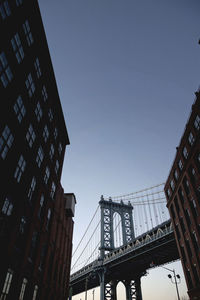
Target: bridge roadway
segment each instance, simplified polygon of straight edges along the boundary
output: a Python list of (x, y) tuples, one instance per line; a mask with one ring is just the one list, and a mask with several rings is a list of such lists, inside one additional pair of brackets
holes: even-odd
[(139, 236), (127, 244), (120, 247), (106, 254), (103, 260), (98, 259), (94, 261), (70, 276), (70, 285), (72, 289), (73, 296), (85, 291), (87, 283), (87, 289), (91, 289), (100, 285), (98, 273), (104, 270), (105, 274), (105, 283), (115, 280), (119, 281), (126, 280), (134, 280), (140, 275), (145, 275), (147, 269), (161, 265), (179, 259), (179, 256), (172, 226), (170, 219), (149, 231)]

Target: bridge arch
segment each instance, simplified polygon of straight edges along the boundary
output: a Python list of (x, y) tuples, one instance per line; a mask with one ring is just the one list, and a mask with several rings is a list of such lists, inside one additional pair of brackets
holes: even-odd
[(126, 293), (126, 288), (123, 282), (124, 281), (120, 281), (117, 283), (116, 290), (116, 299), (118, 300), (125, 299), (127, 298)]
[(113, 234), (114, 244), (114, 248), (117, 248), (123, 245), (123, 240), (122, 223), (122, 219), (121, 214), (117, 213), (119, 212), (114, 212), (113, 217)]

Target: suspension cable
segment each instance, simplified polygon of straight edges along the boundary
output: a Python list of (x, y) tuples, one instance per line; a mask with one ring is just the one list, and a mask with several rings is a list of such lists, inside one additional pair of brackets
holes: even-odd
[[(121, 201), (122, 199), (123, 198), (138, 194), (139, 193), (150, 190), (157, 187), (162, 186), (166, 183), (162, 183), (160, 184), (159, 184), (149, 188), (146, 188), (142, 190), (135, 192), (133, 192), (131, 193), (118, 196), (114, 196), (110, 198), (113, 200), (115, 199), (115, 201)], [(109, 200), (109, 198), (104, 198), (105, 200)]]
[(74, 256), (77, 250), (85, 236), (93, 220), (96, 215), (99, 208), (99, 204), (89, 224), (86, 229), (86, 230), (81, 239), (77, 246), (72, 255), (72, 258)]
[(73, 266), (72, 265), (72, 270), (74, 268), (77, 262), (82, 255), (89, 244), (89, 243), (91, 240), (93, 236), (96, 231), (96, 230), (98, 227), (100, 223), (100, 221), (99, 221), (93, 232), (86, 245), (79, 256), (78, 257)]

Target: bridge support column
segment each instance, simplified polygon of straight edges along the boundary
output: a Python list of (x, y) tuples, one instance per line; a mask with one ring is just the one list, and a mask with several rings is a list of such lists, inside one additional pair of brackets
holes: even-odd
[(141, 282), (141, 277), (137, 277), (135, 280), (125, 281), (124, 282), (126, 289), (126, 300), (142, 300)]
[(100, 281), (100, 300), (105, 300), (105, 278), (104, 269), (102, 269), (101, 272), (98, 273)]
[(117, 282), (118, 281), (112, 281), (110, 282), (105, 284), (105, 299), (103, 300), (117, 300), (116, 288)]
[(98, 270), (98, 274), (100, 282), (100, 300), (117, 300), (117, 295), (116, 290), (117, 282), (118, 281), (114, 280), (108, 283), (105, 283), (105, 268), (102, 268)]

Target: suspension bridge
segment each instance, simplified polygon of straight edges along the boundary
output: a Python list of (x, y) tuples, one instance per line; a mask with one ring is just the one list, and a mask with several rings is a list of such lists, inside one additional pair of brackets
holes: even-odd
[(126, 290), (126, 300), (142, 300), (141, 277), (146, 275), (148, 269), (179, 259), (179, 256), (174, 236), (172, 225), (166, 205), (166, 200), (163, 189), (165, 184), (161, 184), (136, 192), (124, 195), (105, 198), (102, 195), (98, 206), (84, 234), (73, 253), (72, 258), (72, 264), (70, 280), (70, 285), (73, 295), (75, 295), (93, 288), (100, 286), (100, 300), (117, 300), (116, 287), (119, 281), (124, 283)]

